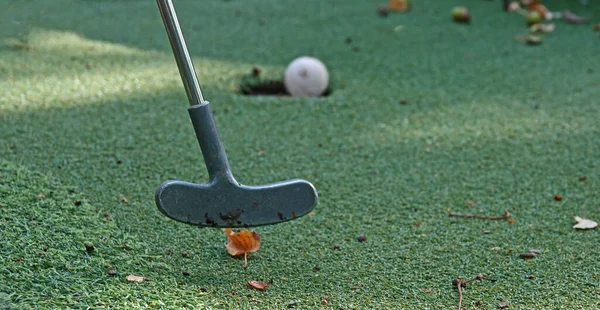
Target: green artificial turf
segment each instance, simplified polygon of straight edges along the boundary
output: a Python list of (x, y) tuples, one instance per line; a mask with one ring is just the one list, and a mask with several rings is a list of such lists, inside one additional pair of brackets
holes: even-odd
[[(458, 306), (458, 293), (451, 280), (482, 274), (497, 281), (476, 281), (463, 289), (463, 307), (494, 310), (500, 302), (509, 302), (511, 309), (591, 309), (600, 307), (599, 231), (574, 231), (574, 215), (600, 220), (600, 38), (590, 25), (570, 25), (558, 22), (555, 32), (543, 35), (544, 44), (530, 47), (512, 38), (527, 31), (522, 16), (503, 12), (498, 1), (414, 1), (411, 12), (380, 17), (375, 12), (386, 1), (216, 1), (175, 1), (206, 98), (210, 101), (235, 176), (241, 183), (256, 185), (303, 177), (315, 184), (321, 199), (313, 214), (281, 225), (254, 228), (263, 237), (260, 251), (251, 254), (248, 268), (224, 251), (225, 234), (219, 229), (201, 229), (172, 221), (161, 214), (154, 204), (154, 189), (168, 178), (203, 183), (208, 178), (186, 110), (187, 101), (155, 1), (64, 0), (8, 1), (0, 2), (2, 44), (0, 55), (0, 307), (48, 309), (72, 308), (325, 309), (450, 309)], [(238, 95), (238, 87), (253, 66), (261, 66), (265, 78), (279, 78), (290, 60), (305, 53), (320, 58), (330, 69), (332, 94), (326, 98), (310, 99)], [(600, 16), (600, 2), (582, 8), (577, 1), (546, 1), (553, 11), (568, 9), (586, 16)], [(457, 3), (471, 8), (473, 20), (470, 25), (454, 24), (449, 12)], [(448, 212), (499, 216), (509, 209), (513, 222), (448, 217)], [(247, 280), (273, 281), (265, 292), (249, 288)], [(542, 253), (526, 261), (518, 256), (532, 248)], [(150, 278), (139, 284), (125, 280), (129, 274)], [(83, 244), (92, 243), (95, 250), (89, 254)], [(356, 240), (361, 233), (367, 236), (365, 243)]]

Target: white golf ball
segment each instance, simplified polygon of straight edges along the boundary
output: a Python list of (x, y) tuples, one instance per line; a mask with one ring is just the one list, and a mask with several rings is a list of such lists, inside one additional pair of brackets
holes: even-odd
[(304, 56), (294, 59), (288, 66), (285, 72), (284, 79), (285, 89), (293, 96), (316, 97), (322, 95), (325, 90), (327, 89), (329, 81), (329, 75), (326, 67), (321, 61), (312, 57)]

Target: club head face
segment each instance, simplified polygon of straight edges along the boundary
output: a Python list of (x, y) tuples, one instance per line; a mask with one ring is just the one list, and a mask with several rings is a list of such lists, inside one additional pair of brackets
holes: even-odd
[(221, 178), (205, 184), (198, 184), (180, 181), (168, 181), (164, 183), (157, 189), (155, 197), (157, 206), (161, 212), (170, 218), (185, 223), (205, 227), (226, 228), (236, 228), (269, 225), (291, 220), (307, 214), (317, 205), (318, 197), (316, 189), (310, 182), (303, 180), (293, 180), (259, 186), (246, 186), (238, 183), (233, 179)]

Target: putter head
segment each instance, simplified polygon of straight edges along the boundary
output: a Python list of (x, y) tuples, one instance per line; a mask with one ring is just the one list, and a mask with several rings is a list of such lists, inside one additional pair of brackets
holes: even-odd
[(239, 184), (231, 177), (222, 177), (205, 184), (197, 184), (180, 181), (168, 181), (164, 183), (157, 189), (155, 197), (158, 208), (165, 215), (174, 220), (203, 227), (239, 228), (274, 224), (298, 218), (310, 212), (317, 204), (318, 196), (315, 187), (306, 180), (292, 180), (260, 186), (247, 186)]

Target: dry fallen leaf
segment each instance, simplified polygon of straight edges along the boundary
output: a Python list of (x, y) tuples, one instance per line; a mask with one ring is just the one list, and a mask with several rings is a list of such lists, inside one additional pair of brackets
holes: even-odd
[(499, 308), (507, 308), (509, 307), (509, 303), (505, 301), (506, 302), (500, 302), (498, 305)]
[(525, 253), (519, 254), (519, 257), (523, 259), (530, 259), (536, 257), (536, 254), (534, 253), (529, 252)]
[(538, 45), (542, 43), (542, 39), (540, 36), (531, 34), (527, 34), (529, 35), (521, 36), (515, 36), (515, 40), (519, 42), (525, 43), (529, 45)]
[(577, 24), (587, 23), (588, 21), (588, 19), (577, 15), (569, 11), (565, 11), (562, 14), (562, 20), (568, 23)]
[(584, 219), (577, 216), (574, 218), (577, 223), (577, 224), (573, 226), (573, 228), (578, 229), (593, 229), (597, 227), (598, 225), (598, 223), (594, 221), (588, 219)]
[(539, 24), (535, 24), (530, 27), (530, 32), (545, 32), (543, 33), (553, 32), (555, 29), (555, 24), (545, 24), (537, 23)]
[(250, 252), (255, 252), (259, 249), (260, 245), (260, 237), (258, 233), (245, 230), (243, 230), (238, 233), (233, 232), (230, 228), (225, 228), (224, 230), (226, 234), (227, 240), (226, 249), (229, 254), (233, 256), (244, 254), (244, 268), (246, 268), (248, 264), (247, 259), (247, 254)]
[(516, 11), (520, 9), (521, 9), (521, 7), (518, 1), (514, 1), (510, 3), (508, 7), (508, 11)]
[(269, 284), (265, 283), (261, 281), (254, 280), (250, 280), (246, 282), (252, 287), (258, 290), (264, 290), (268, 288)]
[(133, 275), (129, 275), (125, 278), (129, 281), (132, 282), (142, 282), (147, 279), (146, 277)]
[(388, 8), (390, 11), (399, 12), (405, 12), (409, 10), (410, 8), (410, 4), (408, 0), (389, 0), (388, 3)]
[(533, 3), (528, 5), (528, 10), (530, 11), (534, 11), (538, 12), (545, 20), (547, 18), (549, 11), (545, 6), (539, 3), (535, 2)]

